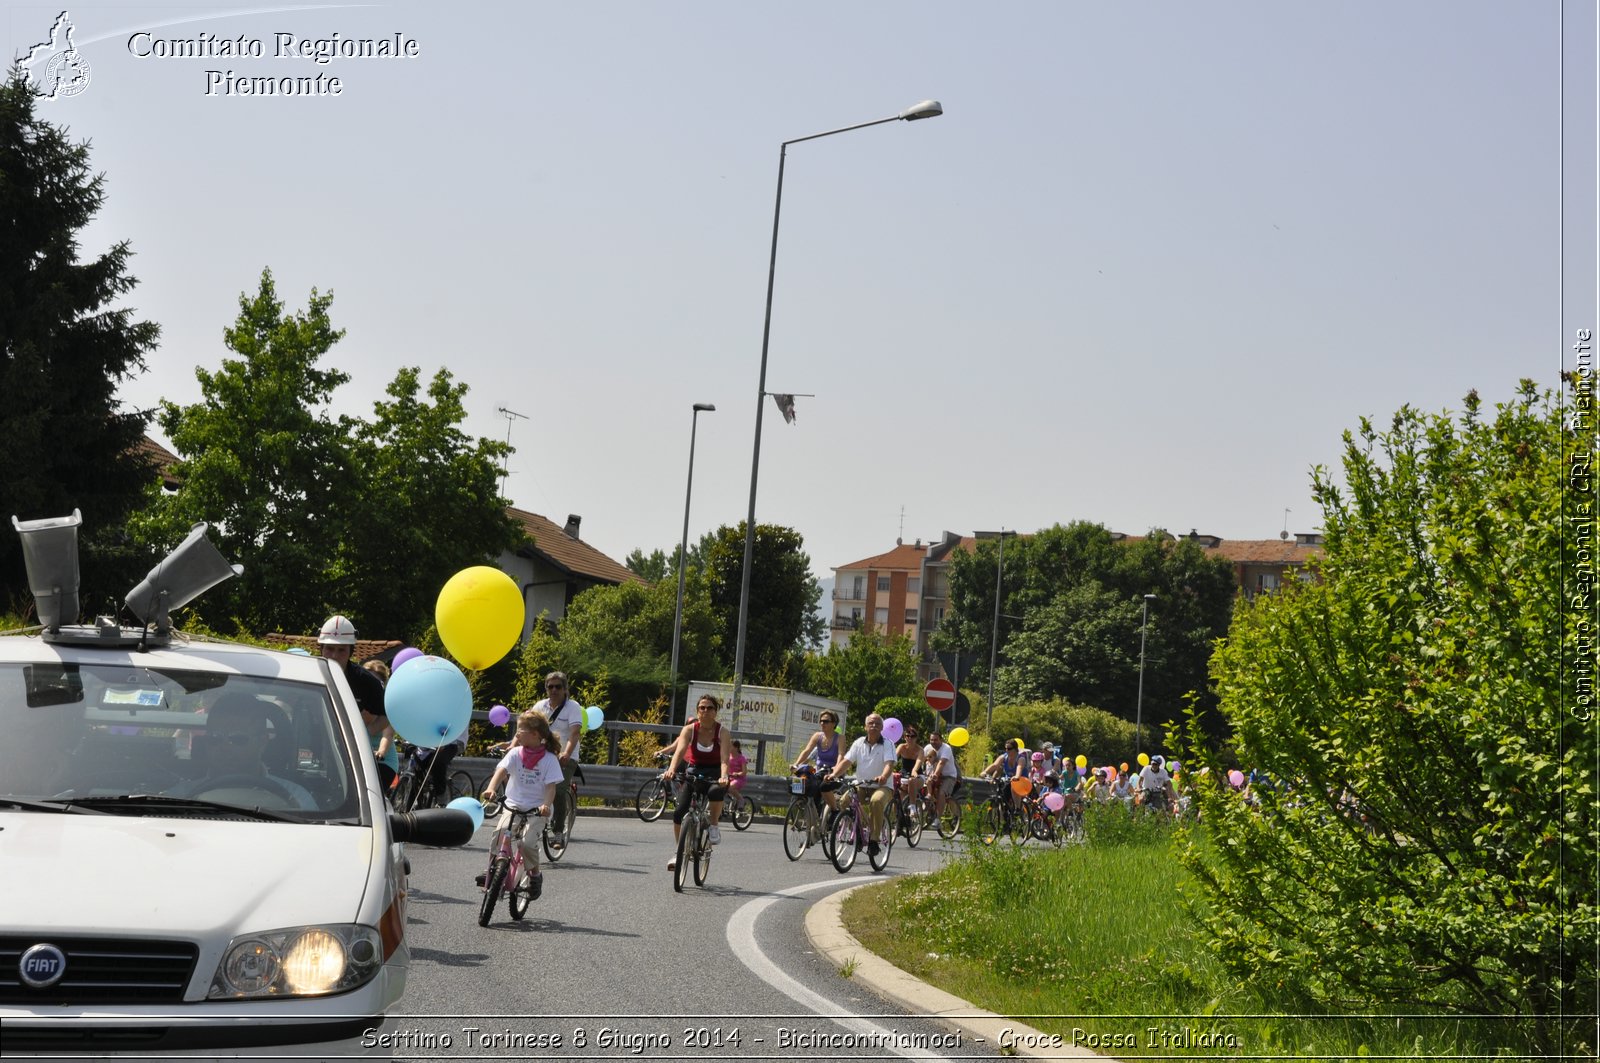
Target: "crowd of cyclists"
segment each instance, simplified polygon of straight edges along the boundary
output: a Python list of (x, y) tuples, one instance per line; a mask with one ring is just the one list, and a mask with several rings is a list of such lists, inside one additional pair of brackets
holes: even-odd
[[(869, 855), (878, 868), (884, 817), (894, 808), (905, 831), (906, 809), (934, 824), (945, 819), (946, 805), (957, 800), (964, 778), (955, 746), (937, 725), (924, 735), (916, 728), (871, 712), (863, 721), (863, 734), (846, 744), (836, 712), (823, 710), (813, 733), (789, 766), (818, 814), (827, 818), (839, 811), (838, 793), (847, 780), (855, 781)], [(490, 749), (500, 759), (480, 797), (491, 815), (498, 815), (492, 850), (513, 821), (530, 881), (524, 884), (536, 899), (543, 885), (535, 847), (526, 833), (529, 814), (547, 819), (546, 840), (563, 849), (574, 812), (574, 778), (581, 778), (579, 755), (584, 710), (568, 694), (568, 676), (556, 670), (544, 678), (545, 698), (518, 716), (513, 739)], [(980, 774), (994, 786), (996, 799), (1016, 811), (1046, 809), (1064, 824), (1091, 803), (1119, 803), (1147, 811), (1181, 816), (1189, 803), (1173, 780), (1180, 767), (1158, 755), (1140, 758), (1135, 770), (1126, 763), (1089, 768), (1083, 756), (1069, 760), (1050, 742), (1030, 751), (1021, 739), (1011, 739)], [(382, 707), (388, 667), (375, 659), (357, 667), (349, 658), (355, 631), (346, 618), (329, 618), (318, 638), (322, 652), (343, 666), (359, 704), (386, 794), (406, 791), (408, 804), (445, 804), (451, 795), (446, 784), (452, 759), (465, 748), (465, 734), (434, 749), (408, 746), (398, 739)], [(657, 754), (663, 782), (676, 783), (673, 819), (675, 839), (697, 794), (709, 802), (709, 843), (722, 842), (718, 823), (728, 791), (745, 785), (749, 762), (729, 729), (719, 721), (720, 700), (708, 694), (697, 699), (694, 716)], [(416, 780), (410, 787), (395, 785), (402, 775)]]

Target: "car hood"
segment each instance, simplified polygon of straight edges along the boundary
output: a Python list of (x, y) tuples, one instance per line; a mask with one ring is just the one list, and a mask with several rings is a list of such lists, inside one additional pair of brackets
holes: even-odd
[(31, 932), (199, 937), (223, 936), (312, 923), (358, 922), (379, 842), (372, 827), (182, 819), (140, 816), (15, 813), (0, 817), (0, 927)]

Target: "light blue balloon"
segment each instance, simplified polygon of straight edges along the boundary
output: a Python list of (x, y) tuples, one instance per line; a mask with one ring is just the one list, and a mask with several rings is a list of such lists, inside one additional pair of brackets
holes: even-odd
[(583, 715), (585, 730), (596, 730), (604, 724), (604, 712), (599, 706), (590, 706), (584, 710)]
[(447, 808), (465, 812), (474, 820), (474, 831), (482, 826), (485, 816), (482, 803), (475, 798), (464, 796), (450, 801)]
[(385, 705), (390, 723), (401, 738), (420, 746), (435, 748), (446, 743), (469, 726), (471, 715), (471, 690), (466, 677), (454, 663), (439, 657), (426, 655), (412, 659), (403, 669), (394, 672), (385, 691)]

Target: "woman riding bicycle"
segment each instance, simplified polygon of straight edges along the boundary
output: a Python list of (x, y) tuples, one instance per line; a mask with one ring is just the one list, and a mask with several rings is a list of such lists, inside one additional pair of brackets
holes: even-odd
[(838, 787), (837, 782), (828, 782), (823, 778), (836, 766), (841, 749), (841, 740), (837, 730), (838, 716), (830, 710), (824, 710), (819, 717), (820, 730), (813, 734), (791, 767), (793, 773), (798, 774), (809, 759), (814, 761), (815, 771), (806, 781), (806, 791), (819, 813), (824, 800), (830, 810), (837, 810), (837, 803), (834, 794)]
[[(713, 695), (701, 695), (696, 707), (697, 719), (683, 727), (674, 746), (669, 764), (661, 776), (663, 780), (670, 780), (682, 762), (688, 769), (688, 784), (680, 789), (673, 818), (675, 842), (681, 832), (683, 820), (697, 791), (706, 793), (709, 801), (710, 843), (716, 846), (720, 841), (719, 821), (729, 779), (729, 761), (731, 754), (731, 732), (717, 721), (720, 703)], [(668, 864), (668, 870), (676, 870), (677, 861), (675, 856)]]
[[(542, 893), (542, 875), (538, 867), (538, 848), (528, 837), (526, 812), (547, 818), (555, 798), (555, 790), (563, 778), (559, 758), (560, 746), (550, 728), (548, 720), (542, 714), (529, 710), (519, 714), (516, 733), (511, 748), (498, 764), (482, 795), (484, 802), (492, 800), (502, 781), (507, 783), (504, 807), (490, 848), (492, 853), (499, 847), (502, 832), (508, 829), (515, 815), (523, 813), (516, 837), (530, 880), (532, 898), (537, 899)], [(475, 880), (479, 886), (485, 885), (486, 875), (481, 873)]]

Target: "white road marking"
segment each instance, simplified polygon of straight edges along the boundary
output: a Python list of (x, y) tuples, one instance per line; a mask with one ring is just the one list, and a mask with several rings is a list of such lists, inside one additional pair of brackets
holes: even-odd
[(855, 1034), (875, 1039), (877, 1043), (873, 1049), (848, 1053), (865, 1055), (885, 1052), (908, 1059), (941, 1060), (945, 1056), (926, 1049), (894, 1046), (895, 1033), (891, 1029), (862, 1018), (839, 1014), (839, 1005), (810, 989), (786, 973), (763, 953), (755, 936), (756, 921), (770, 907), (783, 898), (796, 896), (813, 891), (856, 884), (848, 880), (825, 880), (782, 889), (773, 895), (748, 902), (736, 911), (728, 924), (726, 936), (730, 949), (757, 977), (804, 1008), (843, 1027)]

